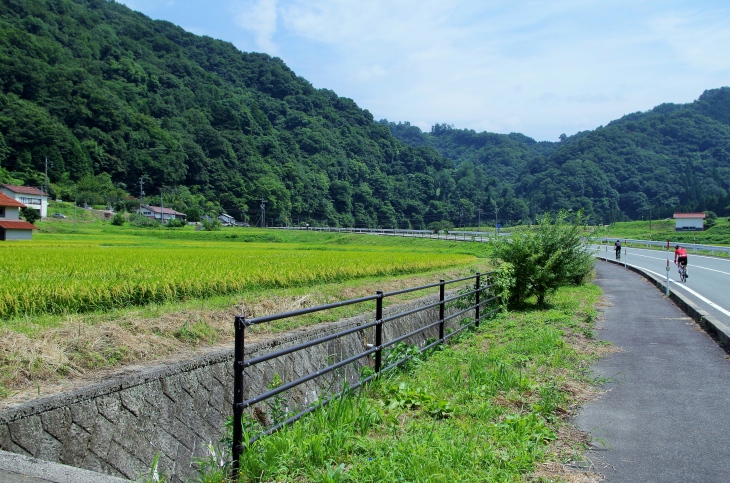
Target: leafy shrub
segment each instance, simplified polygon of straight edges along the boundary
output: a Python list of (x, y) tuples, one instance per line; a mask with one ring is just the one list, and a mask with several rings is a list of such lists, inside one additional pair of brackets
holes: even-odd
[(207, 231), (214, 231), (219, 230), (222, 228), (222, 224), (219, 220), (215, 219), (211, 220), (203, 219), (201, 222), (201, 226), (203, 226), (204, 230)]
[(20, 213), (23, 219), (24, 219), (29, 223), (34, 223), (41, 218), (39, 211), (33, 208), (21, 208)]
[(158, 227), (159, 223), (154, 220), (138, 214), (132, 214), (129, 219), (129, 221), (132, 226), (145, 228), (154, 227)]
[(554, 221), (548, 213), (540, 219), (538, 225), (530, 231), (516, 232), (510, 237), (500, 237), (494, 241), (494, 256), (502, 262), (512, 264), (514, 282), (509, 291), (509, 307), (522, 306), (531, 296), (537, 296), (537, 305), (543, 305), (547, 295), (563, 285), (583, 283), (594, 267), (594, 259), (587, 244), (583, 244), (582, 213), (575, 214), (573, 221), (568, 221), (568, 212), (560, 211)]
[(176, 218), (174, 218), (169, 220), (165, 223), (165, 227), (170, 228), (178, 228), (186, 226), (186, 222), (184, 220)]
[(125, 223), (126, 219), (123, 213), (119, 212), (118, 212), (112, 217), (111, 222), (111, 224), (115, 226), (121, 226)]

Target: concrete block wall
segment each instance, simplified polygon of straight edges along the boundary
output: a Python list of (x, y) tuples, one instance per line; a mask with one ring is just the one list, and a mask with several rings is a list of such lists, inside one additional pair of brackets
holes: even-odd
[[(225, 420), (232, 414), (233, 364), (233, 348), (229, 347), (180, 363), (126, 370), (124, 374), (89, 387), (20, 404), (0, 411), (0, 450), (7, 451), (127, 479), (135, 479), (147, 473), (155, 456), (159, 455), (159, 470), (176, 483), (196, 474), (195, 459), (207, 457), (209, 444), (221, 441)], [(371, 328), (246, 369), (245, 392), (246, 399), (265, 391), (276, 375), (287, 382), (363, 351), (368, 343), (374, 343), (374, 329)], [(293, 330), (268, 340), (246, 344), (246, 359), (365, 324), (373, 320), (372, 314), (337, 322)], [(323, 378), (316, 379), (296, 388), (286, 395), (286, 407), (293, 412), (322, 397), (340, 391), (345, 379), (351, 384), (358, 379), (361, 367), (373, 361), (366, 358)], [(384, 342), (438, 319), (438, 307), (384, 324)], [(430, 296), (387, 309), (384, 314), (403, 312), (435, 302), (438, 297)], [(437, 337), (438, 329), (434, 328), (407, 341), (422, 346), (427, 339)], [(459, 323), (451, 320), (450, 325), (454, 329)]]

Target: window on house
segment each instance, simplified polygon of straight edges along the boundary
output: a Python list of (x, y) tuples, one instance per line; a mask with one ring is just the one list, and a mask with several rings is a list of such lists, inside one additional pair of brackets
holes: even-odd
[(0, 217), (5, 217), (5, 207), (0, 207)]

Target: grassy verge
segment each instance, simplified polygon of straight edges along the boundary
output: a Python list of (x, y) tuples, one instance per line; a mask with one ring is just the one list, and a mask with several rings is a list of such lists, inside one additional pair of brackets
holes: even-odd
[[(595, 308), (601, 293), (595, 285), (563, 288), (549, 298), (548, 308), (502, 314), (485, 323), (480, 328), (405, 370), (391, 373), (350, 398), (338, 401), (276, 434), (259, 439), (243, 454), (241, 482), (344, 482), (419, 481), (439, 482), (528, 481), (597, 481), (596, 476), (569, 469), (585, 448), (585, 438), (572, 429), (567, 419), (577, 405), (585, 401), (592, 389), (589, 366), (606, 347), (592, 340)], [(202, 482), (226, 482), (226, 473), (218, 467), (223, 446), (209, 461), (202, 462)], [(253, 420), (248, 430), (257, 431)]]

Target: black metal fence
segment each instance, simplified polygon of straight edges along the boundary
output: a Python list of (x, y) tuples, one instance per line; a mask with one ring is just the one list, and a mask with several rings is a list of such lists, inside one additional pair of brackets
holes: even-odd
[[(384, 350), (431, 330), (439, 336), (426, 341), (419, 352), (430, 349), (472, 326), (478, 326), (480, 321), (497, 311), (499, 307), (483, 312), (481, 308), (496, 301), (491, 279), (492, 273), (478, 274), (473, 276), (390, 292), (378, 291), (375, 295), (278, 314), (248, 319), (241, 315), (235, 317), (235, 332), (232, 467), (235, 479), (238, 474), (240, 456), (245, 449), (262, 435), (268, 435), (314, 411), (349, 391), (356, 389), (379, 375), (410, 360), (413, 356), (407, 355), (384, 366)], [(245, 360), (244, 354), (246, 328), (255, 325), (371, 301), (375, 301), (375, 320), (312, 340)], [(244, 412), (265, 401), (292, 389), (356, 363), (373, 367), (373, 374), (339, 386), (338, 391), (305, 407), (292, 416), (266, 429), (257, 436), (249, 437), (244, 442), (243, 418)], [(290, 381), (282, 383), (245, 400), (246, 369), (271, 360), (288, 356), (296, 352), (359, 333), (372, 338), (372, 343), (364, 343), (365, 350), (347, 354), (323, 367), (315, 369)], [(383, 311), (383, 299), (401, 294), (438, 288), (438, 300), (409, 310), (384, 316)], [(426, 318), (422, 325), (409, 332), (393, 336), (385, 342), (385, 327), (391, 322), (423, 312), (434, 312), (438, 308), (437, 319)], [(457, 291), (453, 296), (446, 297), (447, 287), (474, 280), (473, 288), (467, 285), (468, 290)], [(473, 311), (474, 317), (447, 334), (446, 326), (448, 321), (469, 319), (465, 314)], [(454, 308), (447, 316), (447, 307)]]

